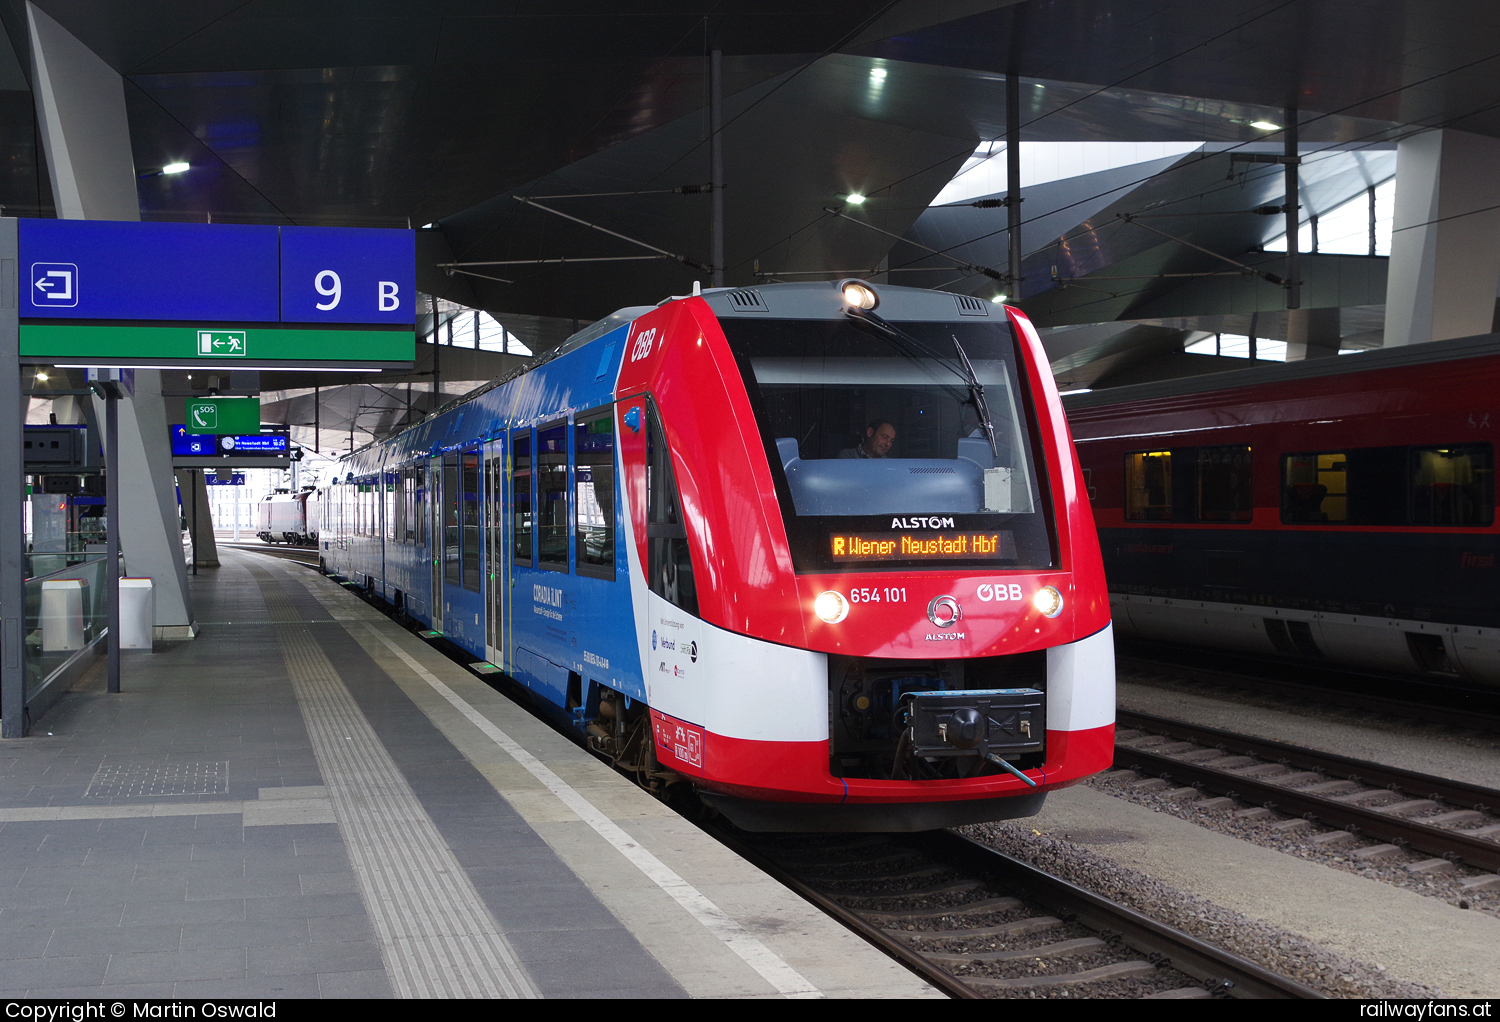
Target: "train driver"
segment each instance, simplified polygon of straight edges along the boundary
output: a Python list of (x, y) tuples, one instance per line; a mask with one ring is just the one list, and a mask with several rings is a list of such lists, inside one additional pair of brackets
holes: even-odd
[(838, 459), (867, 459), (888, 457), (896, 438), (896, 429), (892, 423), (883, 419), (875, 419), (867, 426), (864, 439), (858, 444), (839, 453)]

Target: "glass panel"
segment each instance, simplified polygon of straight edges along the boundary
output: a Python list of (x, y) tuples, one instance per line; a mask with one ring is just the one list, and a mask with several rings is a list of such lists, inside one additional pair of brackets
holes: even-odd
[(512, 485), (513, 557), (518, 565), (531, 566), (533, 557), (533, 534), (532, 439), (530, 430), (513, 433)]
[(1136, 521), (1170, 521), (1172, 506), (1171, 481), (1171, 451), (1157, 451), (1126, 454), (1125, 473), (1125, 519)]
[(1282, 521), (1290, 523), (1346, 522), (1348, 517), (1348, 487), (1347, 456), (1342, 453), (1314, 453), (1287, 456), (1284, 460), (1282, 495)]
[(539, 566), (553, 570), (568, 571), (568, 481), (567, 424), (560, 422), (537, 430), (537, 473)]
[(462, 473), (462, 575), (464, 588), (477, 593), (481, 590), (482, 552), (480, 541), (481, 501), (480, 484), (480, 456), (477, 449), (464, 452), (461, 457)]
[(592, 416), (575, 424), (576, 556), (579, 573), (613, 580), (615, 575), (614, 527), (615, 523), (613, 413), (607, 410), (603, 415)]
[(70, 661), (105, 631), (107, 624), (106, 560), (96, 554), (90, 559), (25, 581), (25, 631), (23, 651), (26, 695), (28, 699), (46, 685)]
[(415, 527), (414, 542), (419, 545), (425, 545), (427, 541), (427, 465), (419, 465), (413, 470), (414, 478), (414, 495), (413, 499), (414, 507), (413, 521)]
[(459, 459), (459, 454), (447, 454), (443, 460), (444, 579), (448, 584), (459, 585), (462, 581), (462, 567), (460, 558), (461, 528), (461, 493)]
[(1248, 522), (1253, 519), (1253, 450), (1247, 446), (1216, 446), (1199, 448), (1197, 455), (1198, 481), (1198, 518), (1203, 521)]
[(1456, 445), (1451, 447), (1414, 449), (1410, 452), (1409, 470), (1410, 486), (1410, 519), (1413, 524), (1464, 526), (1488, 526), (1494, 518), (1493, 457), (1490, 445)]
[[(722, 325), (737, 355), (782, 495), (782, 506), (798, 567), (837, 570), (931, 563), (934, 567), (1051, 565), (1050, 541), (1015, 342), (1008, 328), (998, 323), (879, 323), (848, 318), (828, 321), (726, 320)], [(939, 516), (935, 529), (892, 530), (892, 518)]]

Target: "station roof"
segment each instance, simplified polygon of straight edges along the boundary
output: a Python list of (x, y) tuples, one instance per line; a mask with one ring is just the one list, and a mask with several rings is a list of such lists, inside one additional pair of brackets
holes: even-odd
[[(1345, 190), (1406, 133), (1440, 125), (1500, 138), (1500, 6), (1480, 0), (1263, 0), (1248, 5), (1181, 0), (885, 0), (601, 3), (596, 0), (152, 0), (34, 0), (124, 76), (143, 214), (146, 218), (421, 227), (419, 285), (428, 292), (505, 317), (586, 322), (616, 309), (684, 292), (709, 260), (709, 196), (672, 190), (708, 182), (708, 48), (724, 51), (727, 282), (899, 266), (933, 271), (892, 280), (991, 296), (994, 280), (922, 260), (920, 243), (1003, 269), (1003, 209), (927, 208), (980, 145), (1005, 135), (1005, 74), (1023, 77), (1021, 137), (1028, 141), (1203, 142), (1212, 154), (1277, 147), (1286, 107), (1297, 108), (1302, 141), (1344, 161), (1326, 187)], [(1027, 280), (1019, 297), (1045, 324), (1171, 318), (1191, 309), (1176, 284), (1143, 286), (1110, 300), (1051, 282), (1060, 238), (1129, 210), (1172, 208), (1172, 237), (1238, 256), (1261, 242), (1266, 222), (1229, 214), (1281, 198), (1277, 168), (1259, 167), (1225, 189), (1227, 157), (1199, 152), (1158, 162), (1129, 185), (1097, 179), (1027, 191)], [(0, 124), (4, 125), (0, 204), (23, 215), (49, 215), (51, 200), (32, 109), (24, 0), (0, 0), (9, 47), (0, 47)], [(1115, 227), (1088, 237), (1092, 260), (1064, 264), (1063, 276), (1130, 272), (1146, 276), (1207, 265), (1181, 246)], [(512, 261), (650, 255), (649, 251), (586, 226), (592, 223), (686, 258), (520, 265)], [(513, 262), (447, 275), (440, 263)], [(582, 224), (516, 200), (537, 200), (586, 221)], [(154, 172), (181, 160), (192, 170), (168, 177)], [(850, 193), (870, 197), (856, 210), (845, 204)]]

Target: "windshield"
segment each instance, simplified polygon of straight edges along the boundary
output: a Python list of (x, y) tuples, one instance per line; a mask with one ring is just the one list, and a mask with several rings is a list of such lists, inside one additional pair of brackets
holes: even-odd
[(1046, 500), (1042, 491), (1014, 342), (1007, 327), (993, 323), (866, 323), (851, 319), (835, 321), (725, 319), (720, 322), (737, 356), (773, 469), (798, 570), (871, 570), (893, 566), (1045, 567), (1053, 564)]

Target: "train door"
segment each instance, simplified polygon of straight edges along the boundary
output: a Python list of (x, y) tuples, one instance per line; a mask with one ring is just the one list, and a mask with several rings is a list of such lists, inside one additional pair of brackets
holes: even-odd
[(445, 538), (443, 526), (443, 478), (441, 458), (430, 458), (427, 470), (427, 530), (430, 579), (430, 616), (432, 629), (441, 631), (443, 627), (443, 577), (444, 567), (443, 558)]
[(504, 557), (505, 547), (503, 534), (505, 466), (503, 439), (497, 439), (485, 445), (483, 460), (483, 484), (484, 564), (486, 623), (486, 661), (503, 667), (503, 649), (502, 608), (509, 586), (509, 574)]

